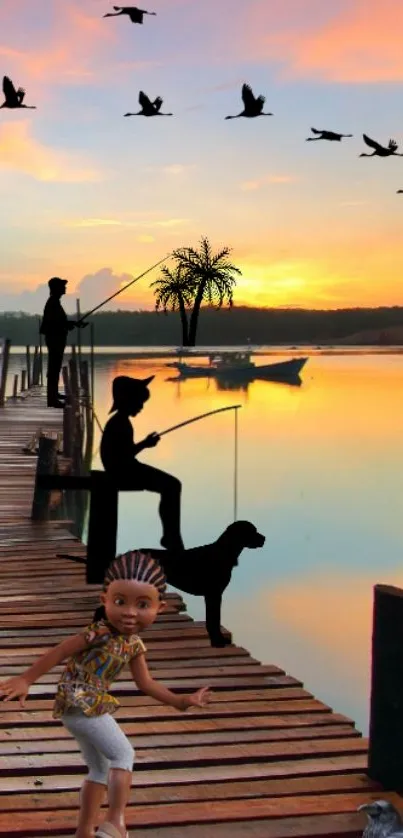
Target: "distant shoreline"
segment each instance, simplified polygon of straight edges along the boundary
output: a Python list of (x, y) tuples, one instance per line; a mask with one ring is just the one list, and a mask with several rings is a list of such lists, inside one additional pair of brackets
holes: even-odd
[[(197, 347), (191, 351), (190, 355), (184, 354), (183, 357), (205, 357), (210, 353), (230, 351), (236, 352), (243, 351), (250, 351), (253, 356), (290, 355), (299, 356), (307, 354), (316, 356), (359, 355), (403, 355), (403, 346), (399, 345), (392, 346), (368, 345), (345, 345), (335, 344), (335, 346), (306, 344), (301, 343), (297, 345), (281, 344), (251, 347), (243, 345)], [(144, 347), (140, 349), (127, 346), (96, 346), (94, 350), (94, 356), (100, 357), (111, 356), (129, 356), (134, 359), (150, 360), (157, 358), (166, 358), (173, 359), (178, 358), (177, 347)], [(11, 346), (11, 355), (26, 355), (26, 346)], [(81, 346), (82, 355), (89, 355), (91, 350), (89, 346)], [(42, 351), (46, 356), (47, 350), (43, 347)], [(66, 352), (68, 355), (70, 347), (66, 346)]]

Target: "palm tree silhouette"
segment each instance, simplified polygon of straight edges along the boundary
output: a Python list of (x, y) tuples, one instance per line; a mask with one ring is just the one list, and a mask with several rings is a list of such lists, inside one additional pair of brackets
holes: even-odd
[(121, 7), (113, 6), (115, 13), (108, 13), (102, 16), (104, 17), (126, 15), (130, 18), (132, 23), (143, 24), (143, 18), (144, 14), (152, 15), (156, 15), (156, 13), (140, 9), (136, 7)]
[(182, 332), (182, 346), (188, 346), (188, 326), (186, 309), (191, 307), (193, 299), (193, 290), (190, 282), (185, 276), (183, 268), (181, 264), (177, 264), (172, 271), (165, 265), (161, 268), (162, 276), (149, 285), (155, 288), (154, 293), (156, 300), (156, 310), (163, 309), (164, 314), (168, 314), (168, 307), (172, 312), (179, 311), (181, 320)]
[(242, 271), (226, 259), (231, 249), (227, 247), (223, 248), (213, 256), (210, 243), (206, 237), (202, 237), (200, 251), (193, 248), (182, 248), (174, 250), (172, 255), (183, 270), (184, 279), (189, 283), (189, 288), (193, 292), (194, 302), (189, 325), (189, 346), (195, 346), (197, 327), (202, 301), (206, 300), (210, 306), (216, 301), (219, 309), (226, 298), (231, 306), (232, 306), (233, 292), (233, 285), (237, 282), (231, 274), (236, 273), (241, 275)]
[(344, 137), (351, 137), (354, 135), (348, 134), (342, 134), (330, 131), (323, 130), (319, 130), (312, 127), (311, 130), (314, 134), (320, 135), (322, 136), (318, 136), (306, 138), (306, 142), (307, 141), (327, 140), (332, 141), (340, 141)]
[(1, 108), (19, 108), (36, 109), (36, 106), (29, 106), (22, 103), (25, 95), (25, 89), (21, 87), (16, 90), (11, 79), (7, 76), (3, 76), (3, 91), (5, 98), (5, 102), (0, 107)]
[(256, 99), (249, 84), (244, 83), (242, 87), (242, 98), (244, 105), (244, 110), (235, 116), (228, 116), (224, 119), (231, 119), (241, 117), (246, 117), (250, 118), (265, 115), (270, 116), (274, 114), (270, 113), (264, 113), (262, 109), (266, 100), (264, 96), (260, 95)]
[(152, 102), (146, 94), (142, 91), (140, 91), (138, 100), (141, 107), (141, 111), (134, 113), (127, 113), (123, 115), (126, 117), (136, 115), (141, 115), (149, 117), (151, 116), (162, 115), (170, 116), (174, 114), (170, 113), (164, 113), (166, 114), (160, 112), (161, 105), (163, 104), (163, 99), (159, 96)]
[(361, 157), (365, 156), (369, 157), (374, 156), (379, 156), (384, 157), (393, 155), (398, 156), (403, 156), (403, 154), (397, 152), (398, 145), (394, 139), (390, 139), (387, 148), (381, 145), (367, 136), (368, 135), (363, 134), (363, 138), (366, 144), (370, 147), (374, 149), (373, 154), (362, 153), (358, 156)]

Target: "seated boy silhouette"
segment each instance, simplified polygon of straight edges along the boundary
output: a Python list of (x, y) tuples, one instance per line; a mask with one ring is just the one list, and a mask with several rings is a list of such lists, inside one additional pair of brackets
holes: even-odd
[(170, 474), (140, 462), (136, 458), (138, 453), (146, 448), (156, 447), (161, 437), (155, 432), (151, 433), (143, 441), (134, 444), (134, 431), (129, 417), (139, 414), (150, 395), (147, 385), (153, 380), (154, 376), (142, 380), (126, 376), (119, 376), (114, 378), (112, 385), (113, 403), (110, 413), (114, 414), (106, 423), (101, 440), (100, 451), (101, 458), (105, 471), (120, 485), (130, 488), (150, 491), (160, 494), (159, 514), (162, 522), (163, 534), (160, 543), (165, 549), (173, 551), (184, 550), (180, 529), (181, 482)]

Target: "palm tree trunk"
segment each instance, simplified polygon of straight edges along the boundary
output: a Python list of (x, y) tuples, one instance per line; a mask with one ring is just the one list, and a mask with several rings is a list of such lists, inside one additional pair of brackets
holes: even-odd
[(180, 310), (180, 314), (182, 330), (182, 346), (188, 346), (189, 344), (188, 327), (186, 311), (182, 295), (179, 292), (178, 297)]
[(194, 347), (196, 344), (196, 336), (198, 321), (199, 314), (205, 286), (205, 281), (201, 281), (199, 286), (197, 292), (190, 319), (189, 332), (189, 344), (187, 345)]

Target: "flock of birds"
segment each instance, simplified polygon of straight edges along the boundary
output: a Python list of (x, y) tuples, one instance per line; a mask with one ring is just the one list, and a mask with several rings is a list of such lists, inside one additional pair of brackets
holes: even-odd
[[(226, 116), (225, 119), (243, 118), (255, 118), (261, 116), (273, 116), (273, 113), (262, 111), (266, 100), (263, 95), (255, 96), (250, 85), (243, 83), (242, 90), (243, 111), (235, 115)], [(20, 108), (36, 109), (36, 106), (31, 106), (24, 103), (25, 89), (20, 86), (16, 89), (12, 81), (8, 76), (3, 76), (3, 85), (4, 101), (0, 107), (13, 109)], [(129, 112), (123, 115), (126, 117), (139, 115), (147, 117), (158, 116), (173, 116), (173, 113), (164, 113), (160, 110), (164, 100), (158, 95), (153, 102), (143, 91), (140, 91), (138, 99), (141, 109), (136, 112)], [(359, 157), (377, 157), (403, 156), (403, 153), (397, 152), (398, 144), (391, 138), (387, 146), (382, 145), (363, 133), (363, 138), (366, 145), (373, 149), (371, 154), (363, 152)], [(125, 15), (130, 19), (132, 23), (143, 24), (143, 15), (156, 15), (156, 13), (130, 6), (121, 7), (113, 6), (114, 12), (106, 13), (103, 17), (113, 17)], [(312, 127), (311, 131), (315, 136), (307, 137), (306, 141), (340, 141), (353, 135), (318, 129)], [(403, 193), (403, 189), (398, 189), (397, 194)]]

